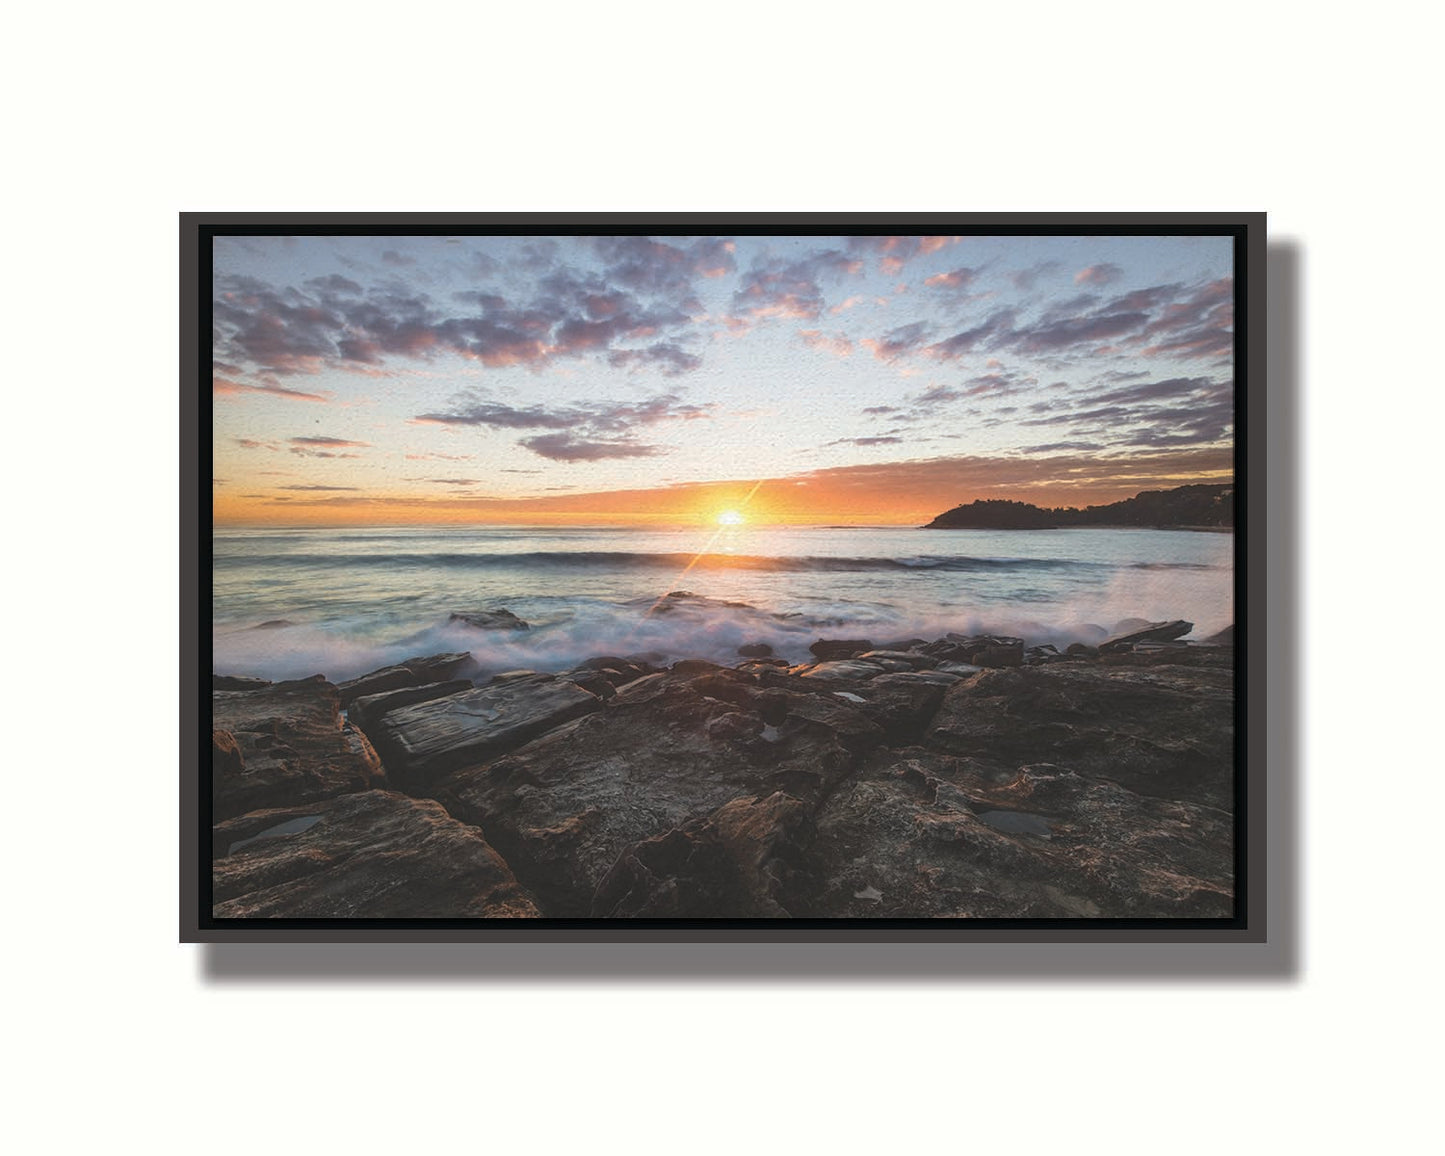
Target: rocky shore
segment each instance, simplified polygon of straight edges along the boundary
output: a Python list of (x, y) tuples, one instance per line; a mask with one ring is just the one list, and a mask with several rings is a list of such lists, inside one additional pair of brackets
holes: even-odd
[[(337, 685), (320, 676), (287, 682), (213, 677), (212, 842), (214, 916), (341, 918), (1099, 918), (1229, 917), (1233, 911), (1233, 633), (1184, 643), (1190, 622), (1124, 621), (1060, 650), (1018, 638), (951, 634), (935, 639), (818, 639), (811, 662), (791, 666), (761, 643), (743, 646), (733, 666), (692, 659), (665, 664), (661, 655), (596, 656), (563, 673), (480, 672), (468, 653), (418, 657)], [(500, 608), (467, 617), (484, 629), (526, 630), (523, 621)], [(663, 605), (699, 600), (677, 591)]]

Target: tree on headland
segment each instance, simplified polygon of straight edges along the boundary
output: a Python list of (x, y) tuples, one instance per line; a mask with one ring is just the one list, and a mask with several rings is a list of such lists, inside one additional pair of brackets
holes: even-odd
[(947, 510), (923, 528), (936, 529), (1044, 529), (1089, 526), (1125, 526), (1147, 528), (1176, 528), (1181, 527), (1226, 528), (1233, 527), (1233, 483), (1188, 485), (1168, 490), (1145, 491), (1127, 500), (1080, 509), (1065, 507), (1048, 510), (1023, 502), (993, 499), (976, 501)]

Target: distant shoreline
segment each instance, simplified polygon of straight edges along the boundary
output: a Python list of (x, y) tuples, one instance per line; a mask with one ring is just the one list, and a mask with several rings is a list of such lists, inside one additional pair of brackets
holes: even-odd
[(1079, 526), (1027, 527), (977, 527), (921, 525), (918, 529), (928, 530), (1023, 533), (1032, 532), (1081, 532), (1098, 530), (1123, 531), (1179, 531), (1233, 534), (1234, 526), (1174, 525), (1146, 526), (1118, 524), (1092, 524)]

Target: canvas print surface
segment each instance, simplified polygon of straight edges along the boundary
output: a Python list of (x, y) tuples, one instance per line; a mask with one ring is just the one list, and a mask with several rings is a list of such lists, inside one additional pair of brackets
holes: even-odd
[(212, 349), (211, 716), (209, 911), (214, 920), (1211, 920), (1235, 914), (1235, 237), (1226, 231), (1172, 235), (420, 235), (374, 233), (208, 236)]

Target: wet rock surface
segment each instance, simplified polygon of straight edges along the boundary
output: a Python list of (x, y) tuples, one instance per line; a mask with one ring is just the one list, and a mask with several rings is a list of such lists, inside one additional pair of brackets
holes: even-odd
[(389, 783), (403, 790), (416, 794), (453, 769), (500, 755), (561, 724), (600, 707), (603, 701), (582, 687), (546, 676), (527, 676), (386, 711), (370, 725), (388, 769)]
[(539, 912), (500, 856), (490, 847), (477, 828), (452, 819), (439, 804), (386, 791), (363, 791), (299, 807), (265, 810), (219, 824), (213, 832), (213, 911), (218, 918), (293, 917), (326, 918), (534, 918)]
[[(1189, 623), (1135, 621), (1108, 638), (1096, 627), (1076, 645), (962, 633), (886, 643), (818, 639), (809, 663), (742, 654), (735, 665), (654, 655), (598, 656), (564, 672), (506, 671), (479, 687), (437, 678), (353, 697), (349, 714), (372, 736), (391, 787), (423, 800), (368, 789), (377, 780), (354, 776), (313, 804), (306, 795), (246, 805), (232, 794), (217, 812), (218, 911), (359, 910), (367, 886), (345, 883), (353, 862), (375, 882), (374, 905), (409, 902), (456, 911), (459, 904), (547, 917), (662, 918), (1192, 918), (1229, 916), (1233, 901), (1233, 650), (1180, 640)], [(219, 694), (212, 756), (217, 784), (247, 777), (267, 749), (256, 723), (261, 695), (289, 702), (289, 714), (346, 745), (333, 687), (309, 682)], [(496, 858), (513, 889), (466, 901), (464, 885), (429, 892), (433, 860), (404, 853), (409, 831), (428, 846), (451, 847), (460, 829)], [(675, 592), (663, 601), (682, 614), (697, 596)], [(383, 888), (382, 861), (396, 869)], [(362, 829), (378, 823), (374, 845)]]
[(261, 808), (289, 805), (383, 785), (384, 775), (380, 759), (365, 735), (341, 718), (338, 688), (319, 677), (276, 683), (255, 689), (213, 692), (213, 727), (228, 737), (220, 740), (213, 732), (212, 795), (214, 817), (225, 818)]

